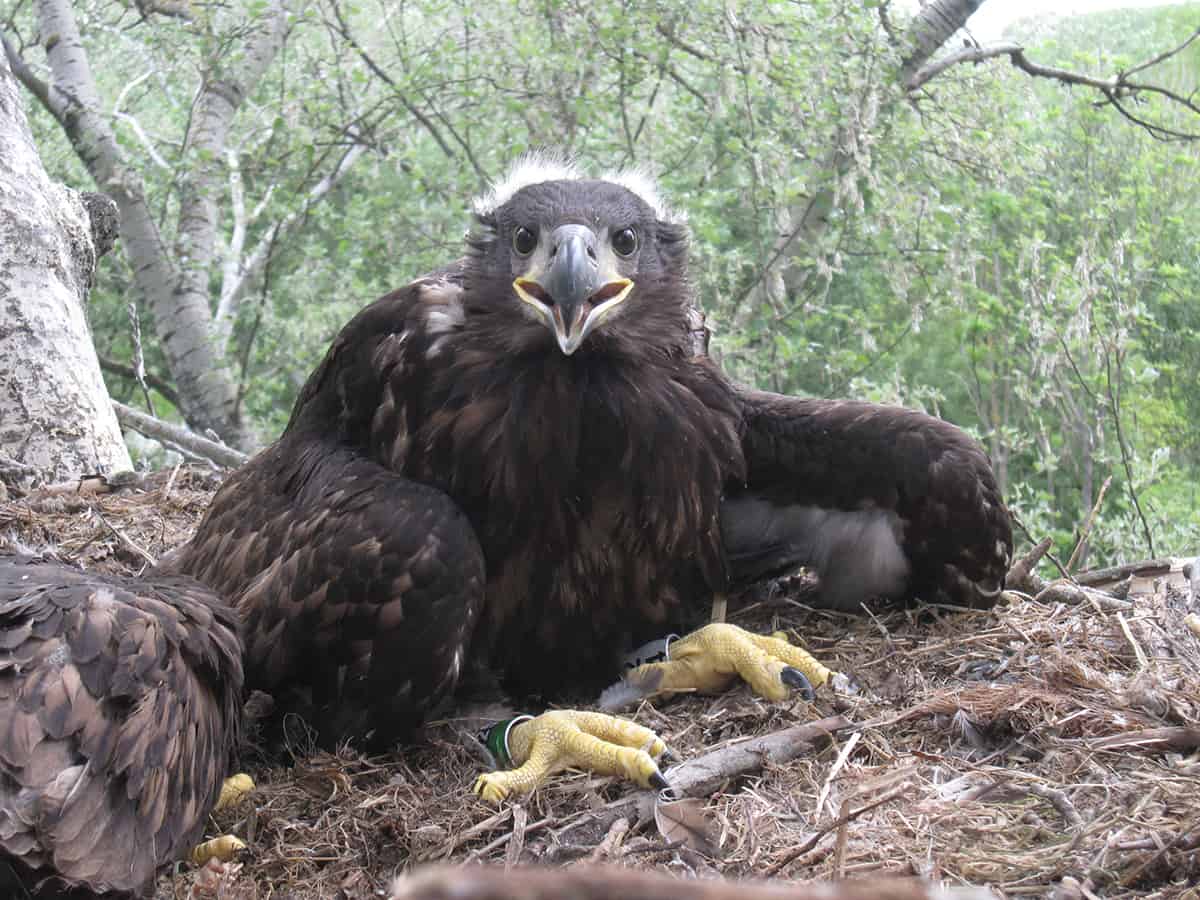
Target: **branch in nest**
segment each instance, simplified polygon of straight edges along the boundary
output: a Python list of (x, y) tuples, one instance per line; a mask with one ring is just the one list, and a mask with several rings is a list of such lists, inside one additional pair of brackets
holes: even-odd
[(1052, 545), (1052, 538), (1045, 538), (1030, 550), (1025, 556), (1013, 563), (1005, 579), (1005, 587), (1032, 595), (1038, 594), (1045, 588), (1046, 582), (1036, 574), (1036, 566)]
[(1192, 726), (1169, 726), (1167, 727), (1153, 728), (1106, 737), (1091, 742), (1092, 749), (1108, 749), (1139, 750), (1149, 752), (1164, 752), (1187, 753), (1200, 749), (1200, 727)]
[(1078, 584), (1088, 587), (1093, 587), (1123, 580), (1131, 576), (1144, 577), (1154, 577), (1169, 574), (1172, 564), (1170, 559), (1149, 559), (1125, 564), (1113, 567), (1093, 570), (1077, 574), (1074, 579)]
[(200, 436), (185, 428), (162, 421), (140, 412), (117, 401), (111, 401), (120, 424), (156, 440), (169, 442), (224, 467), (237, 467), (246, 462), (249, 457), (245, 454), (232, 448)]
[(1134, 605), (1131, 601), (1120, 599), (1106, 592), (1060, 580), (1049, 584), (1034, 597), (1036, 601), (1042, 603), (1061, 603), (1069, 605), (1090, 605), (1099, 610), (1110, 612), (1121, 612), (1131, 610)]
[(759, 771), (768, 763), (781, 764), (826, 746), (835, 734), (853, 726), (844, 716), (832, 716), (807, 724), (793, 727), (758, 737), (736, 741), (672, 768), (666, 774), (676, 797), (699, 797), (709, 795), (730, 779)]
[[(802, 755), (814, 753), (828, 745), (834, 735), (854, 725), (843, 716), (832, 716), (810, 723), (785, 729), (758, 737), (731, 742), (694, 759), (676, 766), (664, 773), (670, 784), (673, 798), (705, 797), (713, 793), (730, 780), (760, 771), (768, 764), (783, 764)], [(631, 821), (652, 821), (659, 794), (653, 791), (641, 791), (600, 810), (589, 825), (593, 826), (596, 819), (628, 817)]]

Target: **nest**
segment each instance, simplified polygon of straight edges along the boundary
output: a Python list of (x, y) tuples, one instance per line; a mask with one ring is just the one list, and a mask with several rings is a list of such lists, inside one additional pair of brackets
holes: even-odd
[[(430, 723), (420, 744), (393, 754), (366, 757), (349, 747), (317, 753), (302, 728), (292, 730), (287, 760), (247, 753), (245, 763), (259, 786), (250, 798), (209, 825), (211, 834), (236, 833), (250, 846), (242, 860), (195, 869), (181, 863), (160, 878), (157, 898), (374, 898), (386, 895), (393, 876), (428, 863), (572, 866), (594, 861), (692, 876), (762, 877), (807, 881), (899, 874), (990, 887), (998, 897), (1198, 897), (1200, 833), (1200, 639), (1184, 623), (1192, 599), (1180, 574), (1135, 583), (1125, 604), (1050, 604), (1018, 596), (985, 613), (927, 607), (850, 616), (809, 609), (802, 578), (731, 607), (730, 620), (757, 631), (785, 629), (829, 666), (854, 675), (863, 692), (846, 697), (819, 690), (816, 702), (766, 703), (742, 687), (725, 695), (643, 703), (631, 716), (656, 730), (685, 761), (732, 741), (840, 714), (856, 723), (823, 749), (734, 778), (684, 812), (683, 839), (670, 817), (630, 815), (631, 786), (581, 773), (557, 777), (533, 795), (497, 810), (473, 798), (469, 787), (482, 766), (470, 736), (477, 721), (469, 715)], [(135, 574), (191, 534), (218, 481), (199, 467), (155, 474), (113, 493), (45, 489), (0, 505), (0, 552), (31, 546), (92, 569)]]

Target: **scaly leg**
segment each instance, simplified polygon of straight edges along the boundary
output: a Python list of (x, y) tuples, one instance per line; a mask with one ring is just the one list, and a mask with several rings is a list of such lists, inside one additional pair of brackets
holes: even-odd
[(831, 683), (837, 689), (847, 689), (851, 683), (847, 677), (828, 669), (803, 649), (790, 643), (782, 631), (769, 636), (755, 634), (733, 625), (715, 622), (669, 644), (667, 661), (641, 665), (628, 672), (621, 683), (606, 691), (600, 705), (607, 709), (614, 709), (648, 696), (688, 691), (715, 693), (726, 690), (738, 676), (749, 683), (754, 691), (767, 699), (778, 701), (786, 699), (793, 687), (810, 699), (815, 688)]
[(512, 795), (531, 792), (551, 775), (569, 768), (580, 768), (597, 773), (621, 776), (644, 787), (661, 789), (668, 786), (655, 761), (669, 754), (666, 745), (654, 732), (634, 723), (600, 713), (571, 710), (555, 710), (516, 724), (508, 729), (507, 752), (515, 769), (481, 774), (475, 782), (474, 792), (487, 801), (497, 803)]
[[(239, 852), (246, 849), (246, 844), (234, 835), (223, 835), (198, 844), (189, 855), (189, 859), (194, 865), (201, 866), (214, 858), (224, 861), (230, 860)], [(243, 772), (229, 777), (223, 782), (218, 799), (213, 811), (220, 811), (235, 805), (256, 788), (251, 777)]]

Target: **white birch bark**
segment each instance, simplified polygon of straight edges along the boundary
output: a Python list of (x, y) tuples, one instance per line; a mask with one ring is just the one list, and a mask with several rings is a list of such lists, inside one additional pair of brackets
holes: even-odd
[(128, 165), (100, 100), (70, 0), (38, 0), (37, 13), (40, 33), (54, 37), (44, 42), (54, 82), (44, 85), (6, 48), (19, 77), (57, 119), (99, 188), (115, 200), (121, 213), (122, 246), (130, 262), (136, 284), (148, 304), (189, 424), (200, 432), (211, 431), (244, 450), (257, 443), (240, 415), (235, 381), (215, 332), (207, 284), (215, 261), (216, 195), (223, 177), (220, 166), (232, 120), (247, 92), (259, 81), (282, 44), (288, 14), (283, 0), (270, 0), (241, 50), (224, 70), (209, 72), (199, 95), (186, 143), (195, 168), (180, 174), (181, 203), (177, 245), (168, 249), (147, 202), (141, 180)]
[(97, 234), (81, 194), (50, 181), (40, 161), (21, 103), (21, 91), (4, 55), (0, 53), (0, 460), (19, 465), (35, 478), (57, 481), (95, 472), (108, 473), (132, 467), (101, 373), (84, 309), (99, 257), (111, 246), (112, 235), (104, 233), (102, 218), (108, 201), (97, 197), (92, 205), (102, 232)]

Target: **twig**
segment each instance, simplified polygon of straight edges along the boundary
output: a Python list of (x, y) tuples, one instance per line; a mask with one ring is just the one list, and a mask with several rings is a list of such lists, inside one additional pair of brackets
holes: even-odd
[(505, 859), (505, 868), (510, 869), (516, 865), (524, 848), (526, 829), (528, 814), (523, 805), (514, 805), (513, 820), (513, 828), (507, 845)]
[(1027, 791), (1032, 794), (1048, 801), (1071, 827), (1080, 827), (1083, 823), (1083, 819), (1064, 792), (1038, 783), (1031, 783), (1023, 786)]
[(1114, 352), (1117, 356), (1117, 371), (1115, 388), (1113, 377), (1112, 354), (1105, 352), (1104, 359), (1106, 378), (1106, 392), (1118, 446), (1127, 478), (1126, 487), (1141, 523), (1148, 550), (1151, 556), (1155, 556), (1153, 537), (1136, 489), (1131, 454), (1125, 437), (1121, 419), (1121, 380), (1123, 353), (1114, 348)]
[(625, 850), (622, 856), (626, 858), (641, 855), (654, 854), (674, 851), (686, 846), (686, 840), (682, 838), (677, 840), (671, 841), (656, 842), (640, 847), (631, 847)]
[[(1054, 554), (1048, 551), (1044, 554), (1058, 570), (1063, 577), (1069, 580), (1073, 580), (1071, 575)], [(1013, 521), (1032, 544), (1038, 543), (1016, 513), (1010, 510), (1010, 515)]]
[(1095, 740), (1090, 743), (1091, 749), (1116, 750), (1136, 750), (1187, 753), (1200, 748), (1200, 726), (1168, 726), (1165, 727), (1145, 729)]
[(862, 736), (862, 731), (855, 731), (844, 744), (828, 774), (819, 793), (814, 818), (819, 818), (823, 813), (823, 809), (827, 801), (831, 786), (833, 781), (844, 766), (850, 754)]
[(906, 783), (857, 809), (846, 811), (835, 820), (817, 831), (806, 841), (786, 854), (762, 872), (763, 877), (773, 877), (797, 859), (807, 853), (828, 834), (869, 811), (899, 798), (911, 788), (911, 784)]
[[(466, 862), (470, 863), (480, 859), (511, 840), (514, 833), (510, 832), (497, 838), (488, 844), (471, 853)], [(525, 827), (523, 834), (528, 834), (546, 827), (558, 821), (555, 817), (546, 817)], [(518, 805), (514, 807), (514, 821), (516, 817), (515, 810), (522, 808)]]
[(438, 855), (444, 859), (448, 858), (457, 848), (479, 834), (489, 831), (501, 825), (513, 815), (513, 807), (508, 807), (458, 834), (453, 836)]
[(1138, 661), (1139, 669), (1146, 669), (1148, 666), (1148, 660), (1145, 652), (1133, 635), (1125, 618), (1121, 612), (1117, 612), (1117, 618), (1123, 633), (1133, 650)]
[(1182, 843), (1189, 834), (1189, 830), (1181, 830), (1155, 853), (1135, 868), (1126, 874), (1121, 880), (1121, 886), (1127, 886), (1136, 882), (1148, 868), (1156, 863), (1172, 850)]
[(1112, 482), (1111, 474), (1105, 480), (1102, 485), (1097, 498), (1088, 516), (1082, 529), (1077, 543), (1066, 565), (1068, 571), (1073, 570), (1082, 552), (1106, 493)]
[[(181, 402), (178, 393), (173, 386), (163, 379), (147, 371), (143, 371), (143, 376), (146, 383), (157, 391), (174, 406), (178, 408)], [(99, 361), (102, 369), (106, 371), (127, 379), (138, 381), (138, 375), (133, 367), (107, 357), (99, 356)]]
[(156, 560), (154, 556), (138, 545), (118, 528), (110, 523), (98, 510), (93, 510), (95, 514), (102, 524), (127, 548), (143, 559), (150, 566), (156, 565)]
[(716, 623), (723, 623), (726, 621), (727, 609), (727, 594), (722, 592), (714, 594), (712, 603), (711, 616), (711, 622)]
[(133, 374), (142, 391), (149, 415), (158, 418), (147, 382), (144, 355), (141, 338), (140, 319), (138, 315), (136, 303), (130, 302), (127, 307), (130, 324), (131, 339), (133, 347)]
[(848, 829), (850, 817), (850, 800), (846, 799), (842, 804), (839, 818), (840, 824), (837, 830), (834, 855), (834, 880), (841, 881), (845, 875), (845, 854), (848, 838)]
[(1110, 612), (1119, 612), (1133, 610), (1134, 604), (1130, 601), (1118, 599), (1098, 590), (1073, 584), (1061, 580), (1049, 584), (1034, 597), (1036, 602), (1049, 604), (1058, 603), (1069, 605), (1078, 605), (1087, 604), (1098, 610)]
[(630, 820), (624, 817), (620, 817), (613, 821), (603, 839), (590, 854), (589, 861), (593, 863), (609, 858), (619, 847), (628, 833), (631, 825)]
[(1111, 104), (1124, 117), (1144, 128), (1156, 139), (1198, 140), (1200, 134), (1175, 130), (1146, 120), (1132, 113), (1121, 103), (1122, 99), (1141, 99), (1137, 96), (1143, 92), (1157, 94), (1199, 115), (1200, 107), (1194, 100), (1194, 95), (1185, 96), (1158, 85), (1135, 81), (1129, 77), (1179, 53), (1200, 36), (1199, 28), (1179, 45), (1139, 65), (1108, 78), (1101, 78), (1033, 62), (1025, 54), (1025, 48), (1013, 42), (1004, 42), (988, 46), (973, 46), (948, 54), (921, 67), (907, 79), (904, 85), (909, 92), (914, 92), (948, 69), (966, 63), (979, 63), (1006, 55), (1013, 66), (1032, 76), (1053, 79), (1065, 84), (1090, 87), (1100, 92), (1106, 98), (1101, 105)]
[[(850, 728), (853, 723), (841, 716), (833, 716), (815, 722), (789, 728), (759, 737), (736, 741), (672, 768), (665, 774), (676, 796), (705, 796), (716, 790), (728, 779), (761, 770), (766, 764), (782, 764), (827, 744), (837, 732)], [(647, 792), (652, 799), (655, 794)]]

